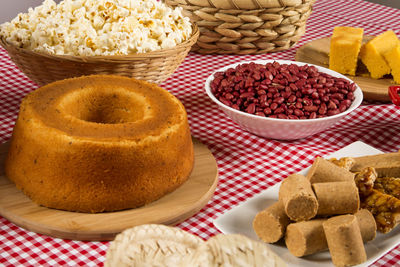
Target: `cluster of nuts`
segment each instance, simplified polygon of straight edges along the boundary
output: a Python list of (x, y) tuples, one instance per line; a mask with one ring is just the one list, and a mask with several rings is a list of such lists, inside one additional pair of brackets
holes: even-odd
[(248, 113), (271, 118), (288, 119), (312, 119), (335, 115), (345, 111), (349, 108), (355, 98), (354, 93), (356, 89), (356, 85), (343, 78), (337, 78), (325, 73), (319, 72), (317, 68), (313, 66), (307, 65), (300, 66), (295, 64), (280, 64), (276, 62), (264, 64), (257, 64), (253, 62), (239, 65), (235, 68), (231, 68), (223, 72), (218, 72), (214, 74), (214, 78), (210, 85), (211, 91), (218, 100), (229, 107)]

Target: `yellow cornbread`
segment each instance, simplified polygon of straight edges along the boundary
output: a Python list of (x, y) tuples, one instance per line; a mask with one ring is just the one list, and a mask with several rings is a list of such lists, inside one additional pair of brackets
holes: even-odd
[(390, 67), (386, 61), (383, 55), (398, 45), (399, 41), (396, 35), (393, 31), (389, 30), (377, 36), (367, 43), (363, 45), (360, 52), (360, 56), (362, 61), (367, 67), (370, 73), (372, 78), (378, 79), (386, 74), (390, 74)]
[(395, 83), (400, 84), (400, 44), (397, 45), (397, 46), (385, 53), (384, 52), (384, 57), (391, 69), (391, 73), (395, 82)]
[(363, 28), (346, 27), (335, 27), (332, 35), (330, 45), (329, 64), (329, 68), (340, 73), (345, 74), (355, 75), (357, 64), (358, 55), (361, 47), (363, 34)]

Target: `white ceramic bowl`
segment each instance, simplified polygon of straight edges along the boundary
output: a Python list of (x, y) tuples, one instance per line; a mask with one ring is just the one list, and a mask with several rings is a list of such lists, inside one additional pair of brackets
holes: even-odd
[(332, 75), (332, 76), (346, 79), (352, 82), (349, 78), (332, 70), (326, 68), (311, 64), (293, 61), (283, 60), (257, 60), (253, 61), (245, 61), (229, 65), (217, 70), (208, 77), (205, 84), (206, 93), (223, 111), (227, 115), (243, 129), (254, 134), (267, 138), (283, 140), (293, 140), (307, 137), (320, 132), (328, 128), (336, 123), (359, 106), (364, 98), (361, 90), (358, 85), (354, 93), (355, 98), (350, 107), (345, 111), (336, 115), (321, 118), (297, 120), (286, 119), (282, 119), (263, 117), (246, 113), (232, 108), (220, 102), (211, 92), (210, 84), (213, 79), (216, 72), (222, 72), (230, 68), (235, 68), (237, 65), (252, 62), (260, 64), (264, 64), (275, 61), (281, 64), (295, 64), (300, 66), (305, 65), (315, 66), (320, 71)]

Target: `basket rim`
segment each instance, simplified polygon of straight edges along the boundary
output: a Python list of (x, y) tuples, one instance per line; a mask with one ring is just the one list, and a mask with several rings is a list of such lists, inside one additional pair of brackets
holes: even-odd
[(222, 0), (207, 0), (209, 1), (201, 0), (182, 0), (166, 0), (167, 4), (171, 6), (189, 6), (198, 8), (215, 9), (220, 10), (245, 11), (249, 11), (271, 9), (280, 8), (293, 7), (306, 4), (312, 4), (317, 0), (269, 0), (265, 1), (251, 0), (228, 0), (230, 1)]
[(6, 50), (10, 53), (9, 49), (10, 49), (27, 54), (38, 57), (42, 57), (54, 60), (69, 61), (84, 62), (91, 63), (89, 62), (109, 61), (128, 61), (135, 60), (143, 58), (157, 58), (165, 56), (172, 53), (176, 50), (191, 46), (196, 43), (200, 33), (197, 24), (191, 21), (192, 25), (192, 33), (191, 37), (174, 47), (170, 48), (157, 50), (149, 52), (126, 55), (120, 55), (98, 56), (84, 56), (62, 55), (49, 54), (47, 53), (34, 51), (29, 49), (23, 48), (18, 47), (13, 44), (6, 41), (4, 36), (0, 36), (0, 45)]

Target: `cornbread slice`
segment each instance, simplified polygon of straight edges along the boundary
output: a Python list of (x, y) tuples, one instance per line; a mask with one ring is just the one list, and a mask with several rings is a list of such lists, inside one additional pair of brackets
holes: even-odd
[(330, 45), (329, 64), (329, 68), (340, 73), (345, 74), (355, 75), (357, 67), (357, 61), (361, 46), (362, 42), (363, 32), (362, 28), (347, 27), (343, 26), (344, 27), (335, 27), (332, 35)]
[(361, 47), (360, 56), (361, 60), (367, 67), (370, 73), (372, 78), (378, 79), (382, 77), (386, 74), (390, 74), (391, 69), (383, 55), (394, 48), (400, 43), (396, 35), (393, 31), (389, 30), (377, 36), (367, 43)]
[(400, 44), (397, 45), (397, 46), (385, 53), (384, 52), (384, 57), (391, 69), (391, 73), (395, 82), (395, 83), (400, 84)]

